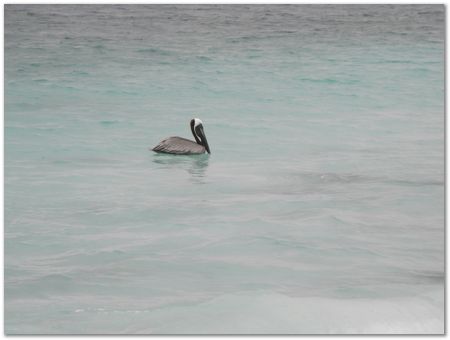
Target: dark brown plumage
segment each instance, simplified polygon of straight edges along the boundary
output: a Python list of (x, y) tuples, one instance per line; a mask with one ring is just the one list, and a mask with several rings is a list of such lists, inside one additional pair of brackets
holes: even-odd
[(169, 137), (160, 142), (157, 146), (155, 146), (152, 150), (159, 153), (182, 154), (201, 154), (205, 153), (205, 147), (190, 140), (184, 138), (178, 137)]

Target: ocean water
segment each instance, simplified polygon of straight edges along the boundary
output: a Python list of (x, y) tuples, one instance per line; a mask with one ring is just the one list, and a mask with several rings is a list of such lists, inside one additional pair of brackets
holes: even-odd
[[(10, 334), (130, 334), (417, 333), (444, 333), (444, 5), (5, 5), (4, 203), (5, 285), (5, 333)], [(157, 155), (148, 150), (165, 137), (176, 135), (192, 139), (188, 122), (195, 116), (202, 119), (212, 154), (196, 156)]]

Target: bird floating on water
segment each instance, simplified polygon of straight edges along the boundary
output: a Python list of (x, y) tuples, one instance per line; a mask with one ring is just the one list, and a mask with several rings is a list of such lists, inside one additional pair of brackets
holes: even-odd
[(178, 137), (170, 137), (163, 140), (156, 146), (152, 150), (158, 153), (165, 153), (182, 155), (197, 154), (202, 154), (206, 152), (210, 155), (210, 150), (204, 131), (203, 127), (202, 122), (199, 118), (195, 118), (190, 121), (190, 125), (192, 133), (195, 139), (195, 142), (184, 138)]

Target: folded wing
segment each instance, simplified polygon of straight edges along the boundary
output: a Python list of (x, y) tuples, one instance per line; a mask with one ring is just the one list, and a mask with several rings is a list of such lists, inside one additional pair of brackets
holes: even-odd
[(205, 147), (185, 138), (177, 137), (170, 137), (165, 139), (152, 149), (154, 151), (159, 153), (182, 154), (201, 154), (205, 152)]

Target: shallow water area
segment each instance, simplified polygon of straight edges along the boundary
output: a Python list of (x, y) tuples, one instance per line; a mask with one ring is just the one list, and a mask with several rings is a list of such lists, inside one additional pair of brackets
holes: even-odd
[[(5, 333), (12, 334), (317, 334), (444, 333), (444, 5), (230, 5), (22, 5), (5, 5)], [(150, 152), (151, 148), (168, 135), (192, 138), (189, 123), (193, 117), (201, 117), (212, 155), (177, 156)]]

